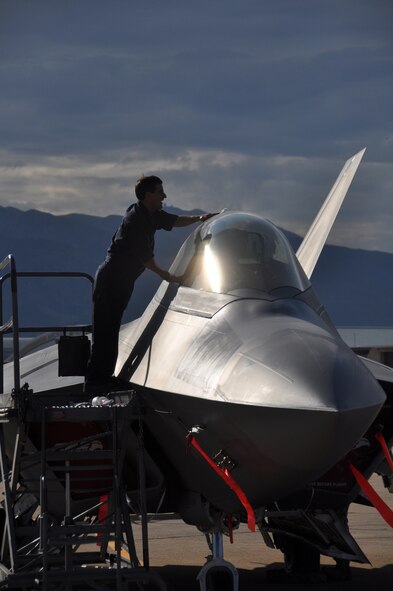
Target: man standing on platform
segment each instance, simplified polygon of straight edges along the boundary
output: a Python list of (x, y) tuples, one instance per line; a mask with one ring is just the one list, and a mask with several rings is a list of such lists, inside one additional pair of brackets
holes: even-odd
[(157, 264), (154, 255), (154, 235), (156, 230), (163, 229), (169, 231), (174, 227), (183, 227), (196, 223), (205, 221), (214, 215), (210, 213), (198, 216), (179, 216), (162, 211), (162, 203), (166, 197), (161, 179), (156, 176), (143, 176), (136, 182), (135, 189), (137, 201), (129, 207), (109, 247), (105, 261), (99, 267), (96, 274), (93, 292), (93, 321), (92, 350), (86, 373), (85, 392), (94, 393), (102, 393), (126, 388), (125, 384), (113, 375), (118, 353), (118, 339), (122, 316), (132, 294), (135, 281), (147, 268), (169, 282), (176, 282), (176, 278)]

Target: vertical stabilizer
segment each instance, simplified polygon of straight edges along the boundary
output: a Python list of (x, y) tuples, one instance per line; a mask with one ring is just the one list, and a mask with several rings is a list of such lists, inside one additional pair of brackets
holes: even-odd
[(296, 255), (308, 278), (310, 278), (340, 208), (366, 149), (366, 147), (351, 158), (347, 160), (337, 179), (299, 248)]

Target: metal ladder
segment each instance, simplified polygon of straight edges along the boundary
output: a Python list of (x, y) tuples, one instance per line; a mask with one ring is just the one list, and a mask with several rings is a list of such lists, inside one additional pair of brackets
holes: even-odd
[[(1, 560), (7, 567), (0, 578), (0, 589), (31, 589), (39, 587), (45, 591), (84, 589), (128, 590), (144, 583), (152, 583), (163, 591), (167, 588), (163, 580), (149, 568), (148, 544), (146, 515), (142, 515), (143, 567), (139, 563), (134, 541), (122, 472), (131, 421), (137, 421), (142, 429), (141, 417), (132, 404), (117, 404), (95, 407), (90, 404), (80, 403), (76, 405), (44, 405), (26, 413), (26, 424), (18, 421), (12, 472), (8, 467), (4, 434), (5, 423), (0, 423), (0, 457), (5, 496), (6, 519)], [(39, 514), (33, 525), (20, 527), (17, 523), (18, 502), (15, 482), (24, 466), (30, 462), (31, 465), (40, 463), (39, 476), (30, 482), (23, 479), (28, 496), (39, 499)], [(79, 429), (93, 423), (97, 428), (97, 432), (83, 436), (78, 435), (66, 442), (53, 444), (51, 440), (54, 430), (66, 427)], [(27, 447), (24, 429), (30, 422), (40, 425), (40, 450), (38, 454)], [(143, 435), (138, 437), (139, 477), (141, 507), (145, 507), (143, 447)], [(75, 498), (87, 496), (93, 481), (96, 504), (77, 514), (75, 510)], [(54, 519), (52, 509), (54, 494), (58, 504), (64, 504)], [(129, 559), (122, 558), (124, 548), (128, 553)], [(86, 552), (78, 550), (88, 545)], [(65, 499), (60, 499), (62, 490)]]

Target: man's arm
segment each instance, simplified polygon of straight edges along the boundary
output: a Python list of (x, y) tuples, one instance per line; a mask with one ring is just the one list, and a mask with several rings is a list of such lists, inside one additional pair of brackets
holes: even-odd
[(191, 225), (195, 223), (199, 223), (204, 222), (210, 218), (215, 215), (217, 215), (217, 211), (216, 213), (209, 213), (200, 215), (188, 216), (178, 216), (177, 220), (174, 222), (173, 227), (185, 227)]
[(175, 276), (170, 274), (169, 271), (164, 270), (159, 267), (156, 263), (154, 257), (149, 260), (143, 263), (146, 268), (152, 271), (158, 275), (164, 280), (168, 281), (169, 282), (174, 282), (178, 281), (176, 277)]

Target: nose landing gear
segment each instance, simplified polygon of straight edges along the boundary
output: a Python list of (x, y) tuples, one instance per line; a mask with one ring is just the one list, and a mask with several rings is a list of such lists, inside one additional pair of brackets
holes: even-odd
[(208, 544), (212, 551), (212, 555), (208, 560), (199, 573), (197, 579), (199, 582), (201, 591), (238, 591), (239, 587), (237, 570), (234, 565), (223, 558), (223, 536), (222, 532), (213, 532), (210, 537), (207, 533)]

